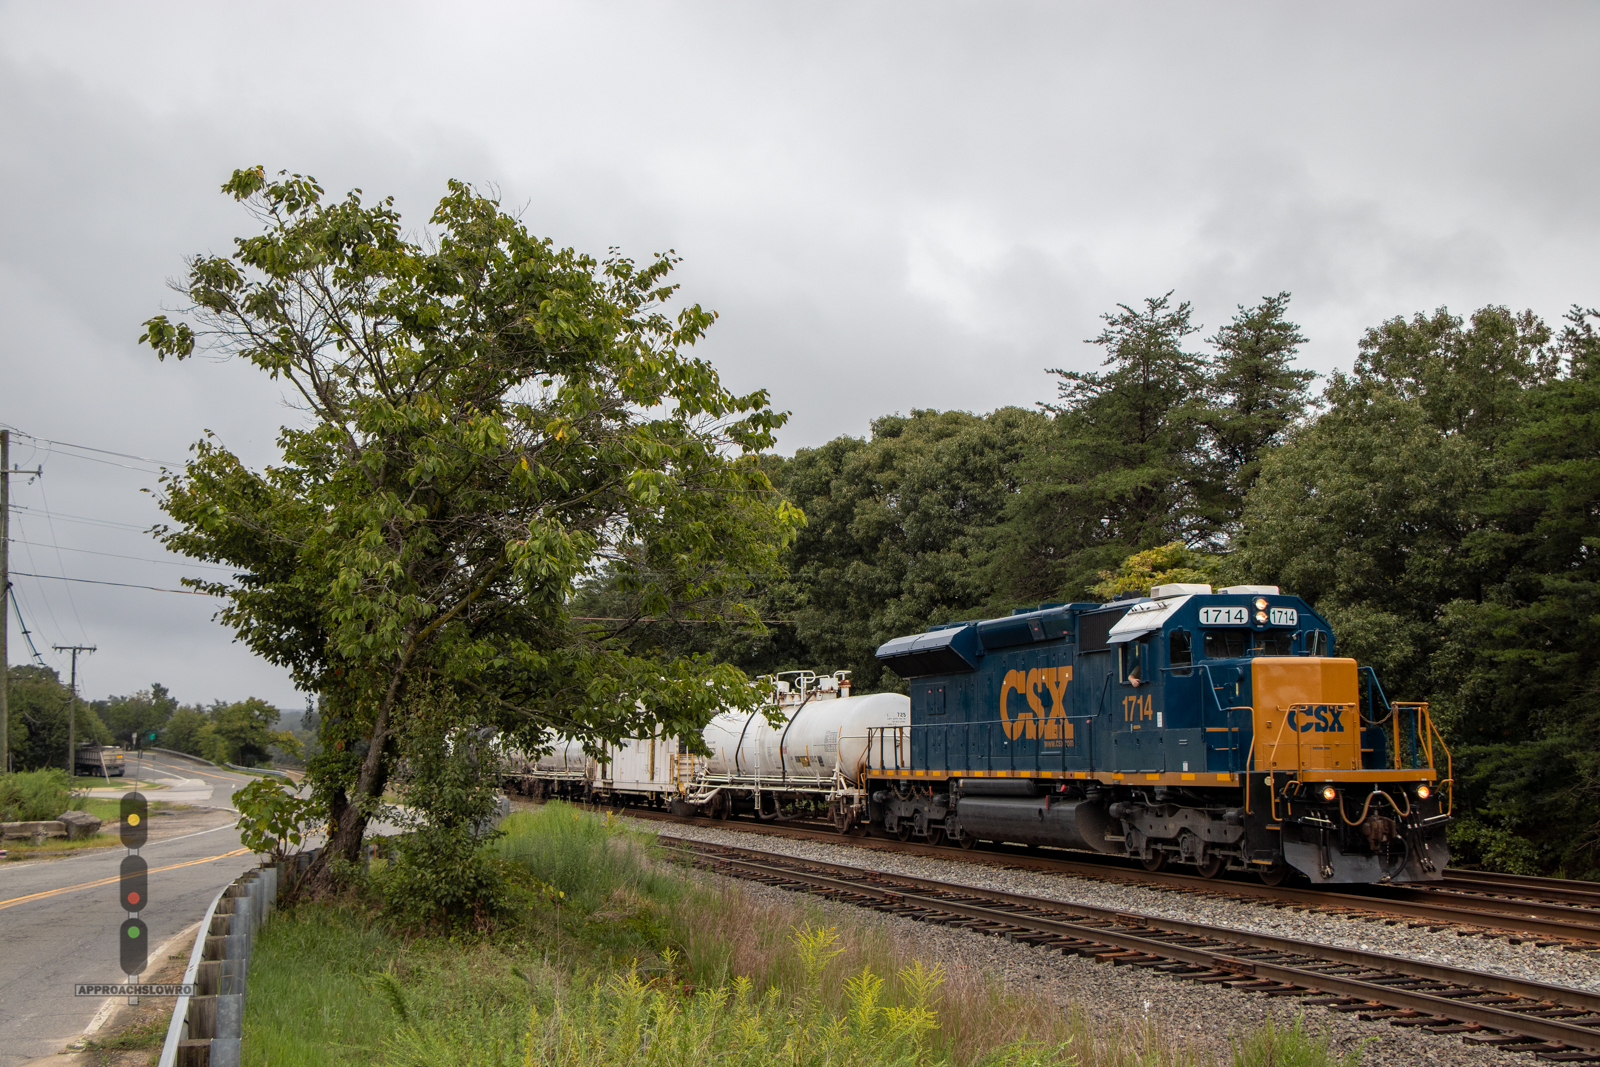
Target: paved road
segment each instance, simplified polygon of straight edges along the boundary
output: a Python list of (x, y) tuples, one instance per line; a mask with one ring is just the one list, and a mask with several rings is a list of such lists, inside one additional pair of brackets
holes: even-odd
[[(118, 934), (126, 913), (119, 907), (117, 877), (124, 849), (103, 849), (62, 859), (0, 865), (0, 1067), (12, 1067), (58, 1051), (82, 1032), (104, 1003), (103, 999), (73, 997), (74, 984), (119, 981)], [(146, 793), (153, 800), (178, 799), (216, 809), (209, 817), (183, 816), (184, 827), (174, 830), (163, 816), (152, 819), (152, 839), (141, 852), (150, 867), (149, 904), (140, 916), (149, 924), (152, 946), (158, 946), (200, 918), (219, 889), (257, 863), (252, 854), (243, 851), (228, 811), (233, 790), (252, 778), (169, 757), (146, 762), (157, 778), (172, 781), (175, 788)], [(188, 954), (188, 945), (170, 951)]]

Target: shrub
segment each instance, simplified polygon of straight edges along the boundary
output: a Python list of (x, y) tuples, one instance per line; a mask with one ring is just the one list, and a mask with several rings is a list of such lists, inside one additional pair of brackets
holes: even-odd
[(85, 805), (85, 798), (73, 794), (69, 778), (62, 769), (45, 769), (0, 776), (0, 822), (53, 820), (67, 810), (82, 810)]

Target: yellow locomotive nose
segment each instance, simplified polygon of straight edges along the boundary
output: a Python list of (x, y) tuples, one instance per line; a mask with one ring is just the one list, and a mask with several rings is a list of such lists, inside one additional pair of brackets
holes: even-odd
[(1255, 770), (1349, 770), (1361, 768), (1357, 665), (1353, 659), (1328, 657), (1257, 657), (1251, 664), (1252, 703), (1255, 732)]

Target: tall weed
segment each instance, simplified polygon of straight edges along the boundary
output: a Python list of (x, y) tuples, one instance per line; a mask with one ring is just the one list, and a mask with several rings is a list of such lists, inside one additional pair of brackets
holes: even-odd
[(45, 821), (55, 819), (67, 810), (82, 810), (85, 805), (85, 798), (73, 794), (70, 780), (65, 771), (57, 769), (43, 769), (34, 771), (0, 775), (0, 822), (21, 821)]
[(1330, 1051), (1330, 1038), (1326, 1035), (1314, 1037), (1305, 1029), (1303, 1016), (1298, 1016), (1287, 1029), (1270, 1020), (1234, 1043), (1233, 1067), (1359, 1067), (1362, 1048), (1351, 1051), (1336, 1061)]
[(502, 836), (492, 844), (502, 857), (525, 868), (532, 876), (563, 894), (563, 902), (587, 912), (597, 911), (615, 895), (642, 894), (657, 902), (670, 904), (685, 888), (684, 880), (653, 861), (659, 856), (653, 835), (630, 829), (612, 817), (599, 817), (557, 800), (531, 810), (514, 813), (501, 822)]

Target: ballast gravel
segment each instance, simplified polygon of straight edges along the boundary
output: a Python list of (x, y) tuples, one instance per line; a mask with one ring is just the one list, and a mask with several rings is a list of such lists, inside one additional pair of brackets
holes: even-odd
[[(638, 828), (685, 838), (995, 890), (1284, 937), (1333, 946), (1368, 950), (1600, 992), (1600, 959), (1551, 947), (1418, 929), (1342, 915), (1277, 908), (1244, 900), (1005, 867), (1003, 856), (991, 863), (941, 859), (698, 825), (639, 823)], [(1363, 1037), (1378, 1039), (1362, 1062), (1374, 1064), (1531, 1064), (1533, 1058), (1378, 1022), (1362, 1023), (1352, 1014), (1306, 1009), (1293, 998), (1271, 998), (1215, 986), (1201, 986), (1141, 968), (1114, 967), (1053, 951), (824, 901), (870, 921), (886, 923), (950, 967), (982, 966), (1007, 982), (1048, 989), (1049, 995), (1116, 1018), (1147, 1014), (1176, 1039), (1190, 1033), (1216, 1056), (1226, 1061), (1230, 1039), (1271, 1017), (1286, 1022), (1301, 1012), (1322, 1024), (1341, 1048), (1353, 1048)], [(752, 891), (786, 892), (743, 882)], [(1230, 1020), (1225, 1035), (1214, 1024), (1217, 1019)]]
[[(920, 960), (941, 965), (951, 976), (967, 972), (1004, 983), (1008, 991), (1043, 998), (1067, 1011), (1075, 1007), (1092, 1019), (1116, 1023), (1152, 1023), (1159, 1037), (1196, 1064), (1231, 1063), (1233, 1042), (1270, 1020), (1286, 1028), (1302, 1015), (1307, 1032), (1328, 1039), (1336, 1059), (1360, 1048), (1362, 1067), (1533, 1067), (1532, 1056), (1466, 1044), (1458, 1038), (1427, 1034), (1300, 1004), (1296, 998), (1272, 998), (1213, 985), (1200, 987), (1142, 967), (1119, 967), (1043, 948), (885, 914), (813, 897), (826, 915), (883, 928), (886, 934)], [(755, 883), (739, 883), (757, 901), (792, 898), (795, 893)]]
[[(1215, 895), (1080, 878), (1068, 875), (1004, 867), (1004, 857), (996, 857), (994, 863), (929, 858), (889, 851), (682, 824), (664, 830), (660, 824), (640, 823), (641, 828), (681, 837), (866, 868), (889, 874), (901, 874), (1177, 920), (1185, 920), (1339, 947), (1374, 951), (1600, 993), (1600, 959), (1554, 946), (1540, 949), (1530, 940), (1514, 946), (1503, 938), (1460, 936), (1448, 930), (1438, 932), (1333, 913), (1299, 911)], [(1218, 883), (1219, 892), (1226, 892), (1226, 883)]]

